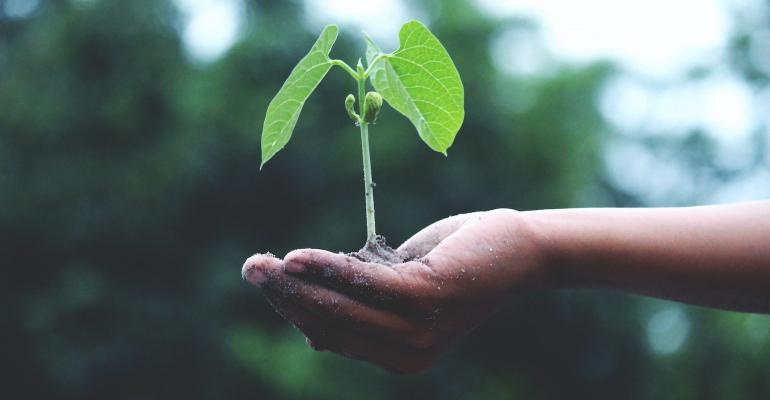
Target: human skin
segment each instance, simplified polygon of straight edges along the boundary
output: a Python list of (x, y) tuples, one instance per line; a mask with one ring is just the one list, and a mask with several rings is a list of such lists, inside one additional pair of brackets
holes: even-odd
[(451, 216), (426, 227), (399, 247), (414, 260), (390, 266), (363, 262), (350, 256), (310, 248), (292, 251), (281, 260), (270, 255), (257, 254), (245, 260), (242, 277), (261, 289), (274, 308), (303, 332), (312, 347), (375, 363), (392, 371), (410, 373), (428, 369), (459, 338), (485, 320), (514, 293), (567, 288), (600, 288), (630, 292), (728, 310), (770, 313), (770, 201), (713, 206), (673, 208), (619, 209), (610, 208), (547, 210), (521, 212), (505, 209)]

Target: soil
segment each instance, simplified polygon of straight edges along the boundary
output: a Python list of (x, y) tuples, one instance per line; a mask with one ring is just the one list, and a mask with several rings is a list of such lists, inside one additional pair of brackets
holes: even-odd
[(361, 249), (356, 252), (348, 253), (347, 255), (358, 259), (362, 261), (387, 265), (389, 266), (409, 261), (414, 257), (409, 257), (406, 253), (398, 251), (390, 247), (387, 243), (385, 237), (381, 235), (377, 235), (374, 242), (367, 242)]

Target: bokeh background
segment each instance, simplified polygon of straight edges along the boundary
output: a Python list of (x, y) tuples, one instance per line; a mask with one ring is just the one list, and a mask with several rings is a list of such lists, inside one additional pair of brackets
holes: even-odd
[(306, 104), (290, 145), (259, 173), (260, 128), (269, 100), (327, 22), (343, 27), (332, 55), (353, 64), (364, 49), (359, 30), (365, 29), (387, 50), (396, 48), (398, 27), (411, 17), (425, 21), (447, 47), (465, 81), (467, 118), (447, 159), (427, 149), (406, 119), (387, 107), (371, 130), (378, 227), (395, 245), (430, 222), (456, 213), (503, 207), (521, 209), (593, 206), (678, 206), (770, 198), (770, 2), (757, 0), (608, 1), (394, 0), (354, 1), (286, 0), (0, 0), (0, 295), (3, 398), (318, 398), (459, 398), (627, 398), (726, 399), (770, 397), (770, 317), (718, 311), (616, 293), (579, 290), (535, 294), (512, 299), (501, 312), (471, 334), (430, 372), (416, 376), (395, 376), (368, 365), (308, 349), (301, 335), (271, 309), (258, 292), (240, 280), (240, 265), (248, 255), (269, 250), (279, 255), (299, 246), (347, 251), (359, 248), (365, 237), (359, 136), (342, 109), (345, 95), (355, 89), (347, 74), (335, 68)]

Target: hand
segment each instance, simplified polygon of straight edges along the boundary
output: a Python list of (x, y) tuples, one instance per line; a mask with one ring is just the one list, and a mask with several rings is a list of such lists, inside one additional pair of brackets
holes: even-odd
[(413, 236), (397, 249), (413, 260), (391, 266), (364, 262), (353, 257), (321, 250), (307, 249), (292, 251), (281, 260), (270, 255), (255, 255), (246, 260), (242, 272), (244, 279), (261, 288), (267, 298), (279, 313), (296, 325), (307, 337), (308, 344), (317, 350), (328, 350), (353, 358), (366, 360), (393, 371), (406, 373), (426, 370), (459, 338), (491, 315), (511, 292), (542, 288), (549, 284), (550, 279), (530, 228), (522, 214), (512, 210), (495, 210), (454, 216), (434, 223)]

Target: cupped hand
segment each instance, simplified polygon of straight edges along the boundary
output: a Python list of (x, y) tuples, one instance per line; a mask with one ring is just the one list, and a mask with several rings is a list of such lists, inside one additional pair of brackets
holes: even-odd
[(523, 215), (513, 210), (495, 210), (454, 216), (439, 221), (423, 229), (398, 248), (410, 261), (389, 266), (361, 261), (353, 257), (321, 250), (305, 249), (292, 251), (281, 260), (270, 255), (254, 255), (245, 261), (242, 272), (244, 279), (259, 287), (278, 312), (293, 323), (306, 335), (308, 343), (317, 350), (328, 350), (348, 357), (369, 361), (392, 371), (406, 373), (427, 370), (459, 338), (491, 315), (510, 293), (542, 288), (549, 285), (551, 280), (533, 233)]

